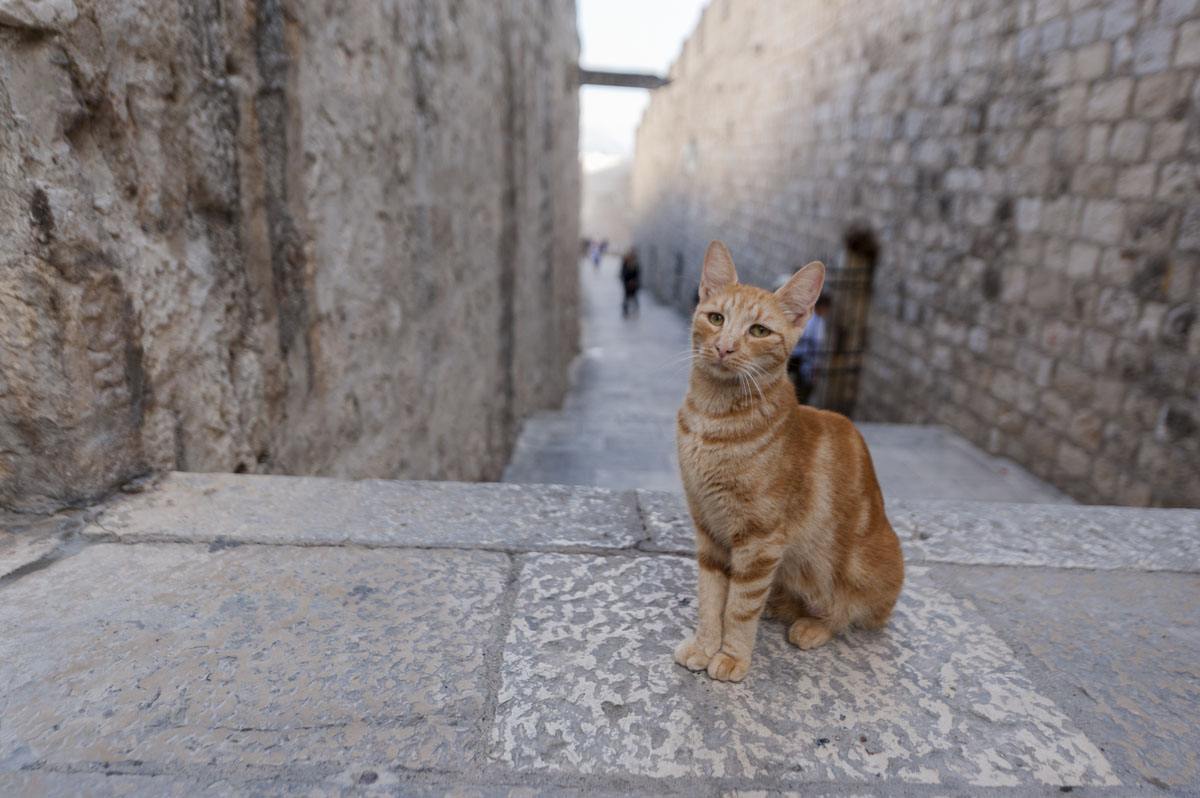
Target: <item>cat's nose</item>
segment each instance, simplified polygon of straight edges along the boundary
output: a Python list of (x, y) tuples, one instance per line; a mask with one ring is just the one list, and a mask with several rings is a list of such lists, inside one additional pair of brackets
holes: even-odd
[(736, 347), (730, 346), (723, 347), (717, 343), (714, 348), (719, 359), (722, 359), (735, 351)]

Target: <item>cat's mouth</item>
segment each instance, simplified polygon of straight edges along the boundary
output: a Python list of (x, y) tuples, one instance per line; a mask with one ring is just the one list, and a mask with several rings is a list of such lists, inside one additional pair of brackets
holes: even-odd
[(742, 363), (732, 361), (727, 359), (723, 360), (710, 355), (704, 358), (704, 363), (708, 366), (709, 370), (719, 375), (731, 377), (743, 375), (745, 371)]

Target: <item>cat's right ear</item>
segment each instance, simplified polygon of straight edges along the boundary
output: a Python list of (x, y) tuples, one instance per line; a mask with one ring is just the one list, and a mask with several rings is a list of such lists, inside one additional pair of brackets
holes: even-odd
[(707, 250), (704, 261), (699, 292), (701, 302), (706, 300), (718, 292), (737, 283), (737, 275), (731, 254), (723, 241), (712, 241)]
[(804, 323), (812, 312), (819, 297), (824, 283), (825, 267), (821, 262), (813, 261), (802, 268), (789, 279), (786, 284), (776, 291), (776, 295), (793, 325), (799, 327)]

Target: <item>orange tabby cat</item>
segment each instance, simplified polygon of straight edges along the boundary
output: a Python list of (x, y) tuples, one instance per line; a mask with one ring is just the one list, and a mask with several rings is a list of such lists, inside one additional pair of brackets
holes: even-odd
[(765, 613), (790, 623), (788, 639), (802, 649), (816, 648), (852, 624), (874, 629), (886, 623), (903, 583), (903, 560), (898, 540), (889, 523), (867, 446), (853, 424), (844, 416), (799, 405), (786, 374), (786, 362), (814, 308), (824, 280), (824, 265), (810, 262), (775, 293), (738, 284), (732, 257), (723, 243), (714, 241), (707, 250), (692, 331), (694, 358), (687, 397), (677, 417), (677, 439), (682, 478), (695, 529), (699, 570), (698, 625), (694, 636), (677, 647), (675, 661), (693, 670), (705, 670), (715, 680), (740, 681), (748, 671), (760, 616)]

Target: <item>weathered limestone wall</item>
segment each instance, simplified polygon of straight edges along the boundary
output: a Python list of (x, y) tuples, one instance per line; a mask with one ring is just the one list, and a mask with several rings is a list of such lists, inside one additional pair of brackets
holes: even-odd
[(404, 0), (356, 5), (352, 14), (313, 0), (136, 1), (126, 0), (0, 0), (0, 507), (44, 509), (89, 499), (150, 468), (391, 477), (498, 478), (523, 415), (559, 401), (576, 344), (577, 146), (576, 32), (572, 1), (430, 2)]
[(703, 250), (710, 238), (725, 238), (746, 277), (764, 284), (812, 258), (842, 264), (846, 232), (861, 224), (880, 243), (858, 415), (864, 419), (945, 423), (993, 452), (1009, 456), (1084, 501), (1200, 506), (1200, 276), (1200, 3), (1195, 0), (871, 0), (714, 0), (674, 66), (671, 85), (655, 93), (639, 130), (633, 196), (648, 280), (657, 292), (686, 308), (691, 299)]

